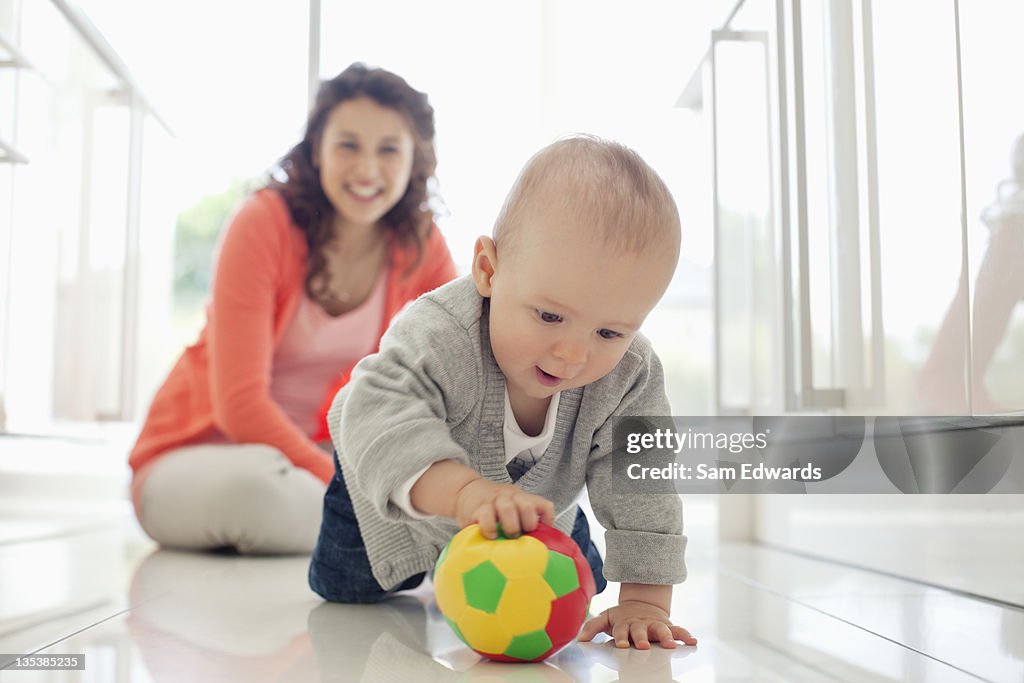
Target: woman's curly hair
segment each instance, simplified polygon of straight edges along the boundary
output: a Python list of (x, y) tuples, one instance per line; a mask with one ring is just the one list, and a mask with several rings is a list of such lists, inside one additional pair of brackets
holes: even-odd
[(345, 101), (366, 96), (380, 106), (395, 110), (408, 121), (414, 140), (414, 154), (408, 187), (399, 201), (382, 217), (381, 222), (402, 245), (414, 248), (417, 258), (411, 261), (413, 267), (422, 256), (422, 246), (435, 218), (429, 203), (428, 183), (436, 170), (434, 113), (426, 94), (413, 89), (402, 77), (385, 70), (354, 63), (332, 79), (322, 82), (307, 121), (304, 137), (277, 163), (281, 173), (270, 179), (267, 186), (281, 193), (289, 209), (293, 221), (304, 233), (308, 248), (305, 290), (312, 300), (323, 303), (330, 300), (329, 281), (323, 249), (332, 239), (332, 221), (335, 211), (323, 190), (313, 158), (314, 150), (319, 146), (326, 122), (334, 108)]

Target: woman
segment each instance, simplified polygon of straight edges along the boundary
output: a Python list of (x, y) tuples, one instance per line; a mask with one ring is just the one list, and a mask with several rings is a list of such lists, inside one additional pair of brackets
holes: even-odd
[(455, 277), (454, 264), (429, 208), (427, 184), (435, 169), (433, 110), (424, 95), (390, 72), (355, 64), (322, 85), (302, 139), (281, 161), (278, 175), (241, 205), (223, 235), (215, 268), (207, 324), (197, 343), (187, 348), (156, 395), (129, 460), (133, 471), (132, 498), (142, 529), (163, 545), (200, 550), (230, 547), (242, 553), (310, 552), (319, 530), (323, 490), (334, 473), (330, 454), (315, 440), (323, 433), (318, 410), (338, 389), (338, 381), (360, 358), (374, 351), (389, 321), (407, 302)]

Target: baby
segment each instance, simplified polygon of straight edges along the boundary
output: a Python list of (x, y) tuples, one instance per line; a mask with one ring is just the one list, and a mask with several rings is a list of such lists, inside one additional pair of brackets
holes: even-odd
[[(660, 361), (639, 329), (670, 283), (679, 255), (680, 227), (675, 203), (662, 180), (633, 150), (587, 135), (558, 140), (530, 159), (506, 199), (491, 237), (477, 239), (471, 274), (423, 296), (393, 322), (377, 353), (360, 362), (327, 417), (336, 451), (336, 474), (326, 493), (322, 526), (309, 571), (310, 586), (326, 600), (369, 603), (419, 585), (457, 529), (478, 522), (485, 536), (516, 535), (547, 522), (572, 536), (588, 560), (600, 592), (609, 580), (620, 582), (618, 605), (587, 621), (579, 637), (585, 641), (604, 630), (621, 647), (649, 648), (652, 640), (668, 648), (697, 641), (668, 618), (673, 585), (686, 579), (681, 508), (677, 495), (616, 495), (612, 489), (613, 417), (670, 414)], [(603, 561), (590, 538), (588, 521), (575, 501), (585, 484), (598, 521), (606, 528), (607, 559)]]

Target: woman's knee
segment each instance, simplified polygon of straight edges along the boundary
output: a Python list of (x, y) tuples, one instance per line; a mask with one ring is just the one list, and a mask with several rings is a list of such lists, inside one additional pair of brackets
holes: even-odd
[(231, 477), (224, 478), (220, 483), (218, 494), (220, 512), (218, 516), (227, 544), (235, 546), (240, 552), (271, 553), (309, 552), (313, 547), (320, 527), (323, 492), (323, 485), (310, 474), (293, 466), (282, 456), (282, 462), (264, 463), (263, 467), (241, 468)]

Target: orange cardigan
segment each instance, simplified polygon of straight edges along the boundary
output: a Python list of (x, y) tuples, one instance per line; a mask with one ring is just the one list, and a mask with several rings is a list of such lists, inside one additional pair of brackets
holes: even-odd
[[(235, 443), (266, 443), (280, 450), (294, 465), (308, 470), (326, 483), (333, 475), (333, 461), (291, 421), (269, 395), (272, 357), (304, 289), (307, 248), (302, 232), (293, 224), (286, 203), (277, 191), (264, 189), (251, 196), (237, 211), (223, 236), (213, 280), (212, 301), (207, 313), (207, 323), (195, 344), (188, 346), (156, 394), (128, 461), (134, 473), (168, 450), (204, 440), (217, 428)], [(391, 243), (384, 315), (377, 342), (392, 318), (408, 302), (456, 277), (451, 255), (439, 231), (434, 227), (425, 241), (422, 260), (411, 272), (405, 274), (416, 253)]]

